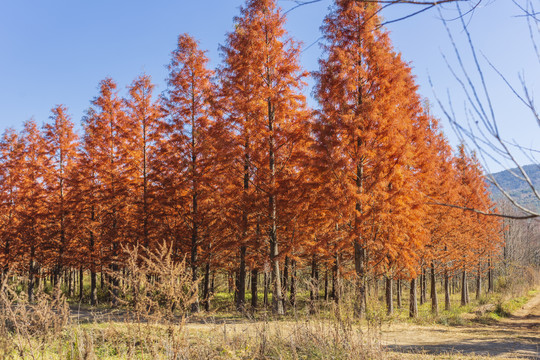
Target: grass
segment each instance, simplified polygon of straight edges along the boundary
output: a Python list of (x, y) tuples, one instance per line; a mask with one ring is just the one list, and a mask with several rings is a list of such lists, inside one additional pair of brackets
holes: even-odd
[[(393, 353), (382, 345), (382, 327), (394, 324), (411, 325), (408, 329), (418, 329), (417, 325), (429, 326), (439, 324), (450, 326), (466, 325), (474, 321), (487, 324), (498, 320), (523, 306), (537, 291), (522, 293), (512, 289), (512, 296), (486, 295), (477, 300), (472, 295), (470, 305), (460, 307), (460, 293), (451, 294), (452, 311), (443, 311), (444, 297), (439, 294), (439, 315), (432, 314), (430, 300), (418, 307), (419, 318), (409, 319), (407, 298), (405, 290), (403, 306), (391, 315), (387, 315), (383, 297), (369, 296), (366, 318), (359, 321), (354, 315), (354, 296), (342, 296), (339, 304), (325, 300), (311, 301), (309, 290), (303, 289), (297, 293), (297, 308), (288, 310), (286, 316), (274, 317), (269, 307), (263, 308), (263, 294), (259, 293), (260, 308), (256, 311), (249, 311), (251, 293), (246, 294), (247, 311), (242, 315), (234, 309), (234, 294), (218, 290), (212, 298), (212, 312), (193, 315), (189, 311), (198, 283), (193, 283), (189, 267), (183, 262), (179, 264), (171, 262), (170, 249), (163, 247), (160, 253), (152, 254), (147, 258), (135, 252), (120, 283), (117, 309), (127, 310), (116, 322), (93, 319), (85, 323), (69, 316), (67, 299), (43, 281), (40, 289), (36, 290), (36, 303), (28, 303), (20, 283), (3, 283), (4, 291), (0, 293), (0, 338), (0, 358), (5, 359), (236, 359), (417, 359), (482, 359), (486, 357), (445, 354), (440, 355)], [(88, 312), (99, 311), (107, 312), (114, 309), (102, 300), (98, 307), (89, 307), (78, 302), (77, 296), (70, 304)], [(353, 290), (348, 287), (346, 294), (354, 294)], [(479, 308), (491, 310), (478, 313)], [(188, 317), (192, 321), (186, 326)]]
[[(206, 318), (201, 316), (200, 321), (211, 321), (209, 325), (193, 323), (189, 326), (174, 323), (160, 324), (154, 322), (140, 323), (127, 322), (71, 323), (55, 335), (48, 336), (46, 345), (41, 344), (39, 339), (30, 338), (20, 346), (0, 346), (0, 355), (5, 354), (2, 358), (21, 359), (251, 359), (442, 359), (489, 359), (481, 356), (452, 354), (433, 355), (427, 354), (408, 354), (388, 352), (380, 342), (380, 328), (376, 323), (408, 322), (419, 324), (443, 323), (447, 325), (462, 325), (463, 315), (472, 312), (477, 306), (490, 303), (495, 297), (489, 297), (464, 307), (456, 306), (450, 312), (442, 311), (438, 318), (431, 315), (429, 302), (419, 306), (420, 319), (412, 320), (407, 318), (407, 309), (398, 310), (392, 317), (384, 315), (384, 304), (372, 305), (366, 322), (361, 326), (354, 320), (344, 317), (338, 319), (334, 309), (325, 304), (320, 304), (317, 315), (309, 316), (303, 311), (274, 320), (259, 314), (259, 319), (247, 320), (232, 312), (217, 312)], [(501, 303), (506, 313), (517, 309), (538, 292), (532, 291), (525, 296), (510, 299)], [(231, 301), (231, 294), (219, 293), (217, 303)], [(238, 323), (228, 324), (221, 321), (234, 318), (243, 320)], [(495, 311), (483, 316), (495, 316)], [(457, 293), (452, 300), (459, 300)], [(304, 298), (310, 294), (298, 294)], [(346, 314), (349, 310), (345, 308), (342, 313)]]

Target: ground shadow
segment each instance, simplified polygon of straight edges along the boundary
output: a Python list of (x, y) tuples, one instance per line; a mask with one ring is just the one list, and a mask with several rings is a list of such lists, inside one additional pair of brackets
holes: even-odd
[(516, 339), (479, 341), (475, 339), (465, 339), (457, 343), (450, 342), (446, 343), (415, 345), (387, 345), (386, 348), (391, 351), (403, 353), (425, 353), (434, 355), (447, 354), (481, 355), (484, 356), (499, 356), (508, 355), (519, 358), (540, 360), (540, 344), (531, 341), (537, 341), (537, 338), (531, 338), (526, 337)]

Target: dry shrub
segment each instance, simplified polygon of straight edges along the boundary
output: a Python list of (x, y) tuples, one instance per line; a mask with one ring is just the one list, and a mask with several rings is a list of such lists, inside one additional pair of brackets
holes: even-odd
[(163, 242), (154, 251), (145, 251), (140, 247), (124, 248), (125, 257), (124, 262), (125, 269), (123, 273), (118, 272), (113, 274), (116, 278), (119, 289), (117, 301), (130, 309), (138, 322), (143, 321), (163, 324), (184, 322), (193, 303), (197, 301), (198, 293), (198, 281), (193, 281), (191, 269), (187, 266), (185, 258), (179, 262), (174, 260), (172, 254), (172, 247)]
[(3, 358), (13, 350), (16, 350), (19, 355), (24, 358), (28, 357), (34, 359), (47, 350), (49, 346), (58, 342), (62, 337), (63, 332), (70, 322), (70, 313), (68, 303), (58, 287), (54, 289), (52, 294), (48, 294), (43, 290), (43, 286), (36, 288), (34, 294), (35, 302), (29, 303), (26, 292), (17, 292), (17, 284), (7, 282), (11, 276), (5, 275), (0, 292), (0, 333)]
[(510, 265), (506, 271), (507, 275), (498, 277), (496, 281), (496, 290), (501, 293), (502, 298), (507, 299), (526, 295), (528, 291), (537, 287), (540, 282), (540, 271), (538, 268), (530, 266), (526, 266)]

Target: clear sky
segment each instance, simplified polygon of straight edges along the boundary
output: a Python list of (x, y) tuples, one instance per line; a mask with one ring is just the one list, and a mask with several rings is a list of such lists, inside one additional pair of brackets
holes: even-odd
[[(92, 98), (96, 96), (98, 82), (108, 76), (116, 80), (122, 91), (141, 72), (151, 75), (159, 93), (164, 90), (164, 80), (167, 75), (166, 66), (179, 34), (186, 32), (198, 39), (202, 48), (207, 50), (213, 67), (220, 62), (218, 47), (224, 42), (226, 32), (230, 31), (242, 0), (164, 0), (160, 1), (134, 0), (113, 0), (75, 1), (71, 0), (17, 1), (0, 0), (0, 130), (10, 127), (20, 128), (22, 122), (32, 117), (39, 123), (47, 121), (51, 108), (58, 103), (68, 107), (75, 123), (79, 123)], [(434, 92), (445, 100), (449, 91), (458, 116), (463, 108), (463, 97), (459, 85), (453, 78), (441, 54), (446, 54), (455, 66), (452, 48), (436, 10), (432, 10), (388, 26), (394, 46), (412, 66), (422, 94), (433, 102), (433, 113), (443, 119), (443, 126), (453, 145), (458, 142), (436, 103)], [(485, 4), (467, 19), (477, 47), (519, 88), (518, 71), (524, 71), (528, 83), (534, 89), (540, 78), (540, 67), (529, 40), (526, 23), (523, 18), (515, 17), (521, 13), (509, 0), (485, 0)], [(500, 78), (486, 67), (488, 85), (493, 98), (502, 133), (509, 139), (513, 139), (527, 146), (539, 147), (540, 135), (535, 121), (514, 98)], [(324, 0), (318, 3), (301, 7), (289, 13), (287, 27), (290, 34), (308, 46), (320, 37), (319, 27), (332, 0)], [(315, 44), (302, 53), (302, 62), (307, 70), (316, 70), (321, 49)], [(417, 8), (401, 5), (384, 12), (387, 21), (402, 16)], [(462, 49), (467, 49), (463, 32), (455, 30), (456, 41)], [(279, 4), (286, 10), (295, 5), (293, 0), (280, 0)], [(447, 9), (442, 12), (449, 19), (456, 15), (455, 11)], [(471, 67), (473, 62), (465, 55), (466, 66)], [(429, 85), (428, 76), (432, 78), (434, 90)], [(451, 26), (457, 29), (458, 23), (452, 21)], [(306, 95), (312, 90), (308, 86)]]

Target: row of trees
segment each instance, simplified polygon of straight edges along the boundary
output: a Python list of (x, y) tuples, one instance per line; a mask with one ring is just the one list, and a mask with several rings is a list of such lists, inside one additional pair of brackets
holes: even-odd
[(156, 99), (149, 76), (140, 76), (128, 88), (126, 97), (121, 97), (113, 79), (104, 79), (82, 122), (83, 134), (78, 138), (65, 106), (54, 107), (49, 121), (41, 130), (33, 120), (25, 123), (21, 133), (8, 129), (0, 142), (0, 260), (5, 272), (11, 268), (28, 274), (28, 294), (31, 299), (37, 275), (50, 274), (55, 284), (65, 269), (79, 269), (81, 278), (86, 270), (91, 276), (91, 303), (97, 302), (97, 273), (121, 271), (123, 247), (138, 245), (151, 250), (164, 241), (171, 245), (178, 261), (187, 255), (194, 280), (203, 279), (200, 298), (208, 299), (210, 273), (218, 269), (236, 273), (235, 298), (238, 309), (245, 308), (247, 271), (251, 271), (252, 306), (257, 306), (257, 274), (271, 268), (272, 302), (275, 313), (284, 314), (285, 290), (294, 294), (296, 273), (302, 267), (331, 266), (336, 289), (343, 278), (356, 279), (358, 315), (366, 313), (366, 278), (385, 276), (391, 290), (393, 278), (411, 280), (411, 295), (416, 294), (416, 279), (422, 268), (445, 277), (447, 293), (449, 276), (459, 271), (465, 283), (468, 272), (487, 272), (501, 248), (500, 222), (459, 208), (494, 210), (477, 160), (466, 155), (462, 147), (455, 156), (427, 107), (423, 105), (409, 67), (393, 50), (387, 33), (381, 28), (377, 3), (337, 0), (322, 26), (325, 53), (316, 77), (315, 96), (319, 103), (317, 111), (308, 108), (302, 91), (307, 74), (299, 64), (300, 46), (284, 30), (285, 19), (275, 0), (247, 0), (222, 48), (223, 61), (217, 70), (210, 70), (205, 54), (190, 35), (181, 35), (171, 60), (166, 90)]

